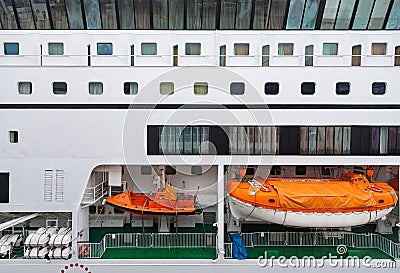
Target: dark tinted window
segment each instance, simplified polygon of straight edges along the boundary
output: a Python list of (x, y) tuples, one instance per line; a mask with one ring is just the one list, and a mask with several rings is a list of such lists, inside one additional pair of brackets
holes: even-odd
[(19, 55), (19, 43), (4, 43), (4, 54), (7, 55)]
[(9, 173), (0, 173), (0, 203), (9, 203)]
[(336, 94), (339, 95), (348, 95), (350, 91), (350, 83), (348, 82), (340, 82), (336, 83)]
[(129, 95), (136, 95), (138, 92), (138, 83), (136, 82), (125, 82), (124, 85), (124, 94)]
[(192, 166), (191, 169), (191, 174), (196, 175), (201, 175), (202, 173), (202, 167), (200, 166)]
[(66, 94), (67, 92), (67, 83), (63, 82), (53, 82), (53, 94)]
[(303, 82), (301, 85), (301, 94), (306, 95), (313, 95), (315, 92), (315, 83), (313, 82)]
[(266, 95), (277, 95), (279, 92), (279, 83), (275, 83), (271, 82), (270, 83), (266, 83), (265, 86), (264, 91)]
[(165, 170), (165, 174), (168, 175), (175, 175), (176, 173), (176, 169), (174, 167), (170, 166), (166, 166)]
[(113, 53), (113, 47), (112, 43), (98, 43), (97, 46), (97, 54), (100, 55), (112, 55)]
[(295, 171), (296, 175), (305, 175), (306, 173), (306, 167), (304, 166), (296, 166), (296, 167)]
[(384, 82), (374, 82), (372, 85), (372, 94), (377, 95), (381, 95), (385, 94), (386, 90), (386, 83)]
[(233, 95), (243, 95), (245, 91), (245, 84), (240, 82), (235, 82), (230, 84), (230, 93)]

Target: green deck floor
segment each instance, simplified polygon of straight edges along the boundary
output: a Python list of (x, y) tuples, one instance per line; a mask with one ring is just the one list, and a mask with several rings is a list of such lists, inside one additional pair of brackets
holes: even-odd
[(139, 248), (111, 248), (106, 250), (102, 257), (104, 259), (216, 259), (216, 250), (213, 248), (191, 248), (169, 249), (155, 249), (151, 248), (147, 249)]
[[(340, 255), (337, 254), (336, 247), (324, 247), (320, 246), (310, 247), (284, 247), (286, 246), (276, 247), (277, 246), (271, 247), (267, 246), (263, 247), (246, 248), (248, 253), (248, 259), (255, 259), (261, 256), (264, 256), (266, 250), (268, 258), (272, 258), (270, 257), (273, 256), (277, 257), (282, 256), (289, 258), (294, 256), (298, 258), (302, 258), (306, 256), (310, 257), (314, 257), (320, 260), (323, 256), (328, 257), (331, 253), (331, 257), (336, 256), (340, 259)], [(377, 249), (370, 249), (368, 248), (364, 249), (356, 248), (358, 249), (349, 248), (347, 254), (342, 255), (343, 259), (349, 256), (355, 257), (354, 256), (361, 258), (368, 256), (372, 258), (379, 259), (391, 259), (391, 257), (387, 255), (383, 252)]]

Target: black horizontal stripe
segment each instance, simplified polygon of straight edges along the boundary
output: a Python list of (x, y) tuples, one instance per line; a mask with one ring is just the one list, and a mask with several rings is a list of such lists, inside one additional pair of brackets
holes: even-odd
[(286, 110), (291, 109), (352, 109), (400, 109), (400, 104), (325, 104), (249, 104), (248, 105), (242, 104), (223, 104), (219, 105), (215, 104), (4, 104), (0, 104), (0, 109), (282, 109)]

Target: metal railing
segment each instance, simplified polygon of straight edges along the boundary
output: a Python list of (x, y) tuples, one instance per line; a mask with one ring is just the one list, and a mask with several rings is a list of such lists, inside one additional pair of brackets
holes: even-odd
[(84, 259), (101, 258), (105, 251), (109, 248), (162, 248), (166, 249), (185, 248), (216, 248), (216, 233), (210, 233), (151, 233), (147, 234), (137, 233), (117, 233), (115, 234), (106, 234), (99, 243), (81, 242), (78, 243), (78, 257)]
[[(400, 258), (400, 244), (378, 234), (364, 234), (340, 232), (259, 232), (253, 233), (242, 233), (241, 235), (243, 242), (246, 247), (269, 246), (335, 246), (344, 245), (348, 247), (359, 248), (375, 248), (380, 250), (394, 259)], [(232, 243), (225, 243), (225, 258), (232, 258)]]
[(85, 190), (84, 195), (82, 200), (82, 204), (85, 205), (91, 204), (95, 202), (103, 197), (107, 195), (108, 191), (108, 181), (104, 181), (100, 183), (93, 187), (87, 187)]

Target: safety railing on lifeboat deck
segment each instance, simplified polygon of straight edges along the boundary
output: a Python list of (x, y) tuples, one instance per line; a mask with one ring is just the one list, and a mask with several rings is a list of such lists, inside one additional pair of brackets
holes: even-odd
[[(342, 245), (347, 247), (358, 248), (375, 248), (380, 250), (394, 259), (400, 259), (400, 243), (397, 243), (379, 234), (363, 234), (347, 232), (266, 232), (257, 232), (253, 233), (242, 233), (241, 235), (243, 242), (246, 247), (255, 247), (286, 246), (333, 246), (337, 247)], [(225, 258), (232, 258), (232, 243), (225, 243)]]
[(78, 242), (78, 258), (83, 259), (101, 258), (106, 250), (109, 248), (126, 248), (147, 249), (151, 248), (156, 249), (196, 248), (216, 248), (216, 233), (210, 233), (150, 233), (146, 234), (138, 233), (117, 233), (115, 234), (106, 234), (99, 243), (82, 242)]

